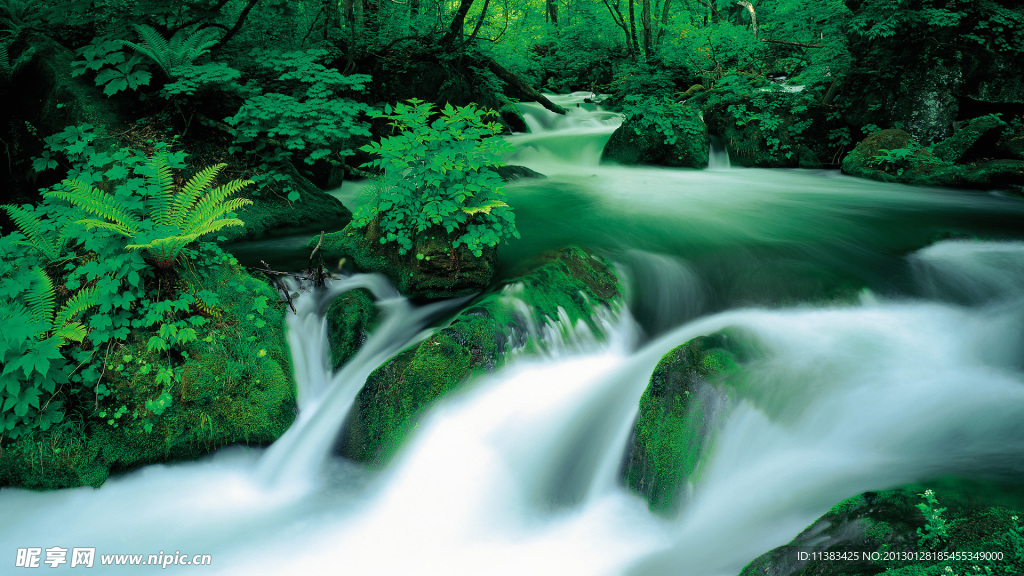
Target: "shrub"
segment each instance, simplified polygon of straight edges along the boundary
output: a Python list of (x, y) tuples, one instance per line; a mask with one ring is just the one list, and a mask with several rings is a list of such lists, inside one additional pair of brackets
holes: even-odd
[(454, 107), (449, 104), (437, 112), (432, 104), (415, 99), (387, 107), (375, 117), (388, 119), (399, 133), (362, 147), (363, 151), (376, 155), (377, 159), (363, 165), (382, 170), (381, 188), (376, 197), (359, 208), (355, 216), (358, 225), (364, 226), (378, 219), (383, 233), (379, 243), (397, 243), (399, 255), (413, 248), (419, 235), (436, 226), (448, 232), (462, 232), (453, 242), (453, 247), (464, 245), (477, 256), (481, 256), (483, 248), (493, 246), (510, 237), (519, 237), (512, 208), (506, 205), (502, 179), (487, 167), (503, 165), (502, 158), (513, 149), (506, 141), (492, 136), (502, 133), (501, 124), (486, 120), (494, 113), (482, 111), (474, 106)]

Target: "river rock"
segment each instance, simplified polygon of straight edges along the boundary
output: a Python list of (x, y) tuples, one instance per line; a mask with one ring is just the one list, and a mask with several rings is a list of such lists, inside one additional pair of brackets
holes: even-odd
[(884, 13), (875, 5), (858, 0), (846, 0), (846, 5), (864, 22), (878, 24), (877, 33), (866, 33), (861, 26), (849, 26), (847, 35), (850, 57), (850, 69), (843, 79), (838, 99), (846, 121), (855, 128), (871, 124), (883, 127), (900, 126), (925, 145), (950, 137), (957, 118), (967, 118), (998, 112), (1008, 116), (1024, 104), (1024, 79), (1019, 72), (1020, 51), (1006, 36), (1004, 26), (993, 24), (1008, 18), (1020, 18), (1019, 8), (1008, 8), (997, 3), (965, 2), (953, 13), (956, 17), (939, 25), (926, 23), (931, 16), (917, 4), (893, 5)]
[(732, 395), (731, 380), (738, 372), (735, 336), (721, 332), (710, 336), (695, 338), (669, 352), (659, 361), (641, 398), (639, 412), (622, 472), (623, 482), (633, 491), (646, 498), (652, 511), (668, 516), (673, 515), (684, 501), (685, 486), (696, 479), (701, 457), (719, 416)]
[[(897, 129), (877, 131), (863, 140), (842, 161), (842, 172), (854, 176), (889, 182), (898, 182), (919, 185), (952, 186), (962, 185), (962, 170), (936, 157), (929, 149), (921, 147), (908, 132)], [(889, 150), (889, 158), (895, 158), (891, 151), (908, 151), (897, 160), (885, 161)]]
[[(1024, 539), (1019, 518), (1022, 511), (1019, 506), (1005, 507), (992, 505), (976, 495), (959, 491), (955, 487), (937, 488), (934, 492), (940, 517), (946, 522), (945, 534), (937, 543), (922, 542), (920, 531), (925, 531), (929, 521), (919, 507), (925, 504), (924, 487), (905, 487), (899, 489), (867, 493), (849, 498), (836, 505), (787, 544), (765, 553), (749, 563), (739, 576), (845, 576), (886, 574), (892, 576), (948, 576), (947, 567), (955, 574), (1024, 573), (1024, 558), (1019, 551)], [(927, 558), (926, 554), (937, 552), (958, 552), (1003, 552), (1003, 561), (971, 559), (942, 561)]]
[[(801, 99), (799, 93), (769, 92), (758, 102), (772, 102), (772, 107), (764, 111), (750, 96), (722, 90), (711, 90), (697, 97), (705, 101), (705, 120), (711, 133), (720, 136), (725, 143), (733, 166), (772, 168), (819, 168), (831, 163), (840, 150), (829, 141), (829, 131), (840, 127), (836, 121), (830, 119), (828, 108), (811, 101)], [(755, 83), (749, 86), (749, 91), (763, 90)]]
[(224, 228), (216, 234), (225, 238), (227, 242), (251, 239), (267, 235), (282, 235), (312, 230), (340, 230), (352, 220), (352, 212), (336, 198), (322, 191), (294, 168), (289, 166), (286, 174), (291, 185), (300, 191), (300, 200), (292, 202), (283, 197), (265, 192), (259, 195), (249, 197), (254, 203), (238, 213), (245, 226)]
[(377, 320), (377, 311), (375, 301), (367, 289), (355, 289), (343, 293), (334, 299), (327, 309), (326, 317), (332, 369), (336, 370), (348, 361), (366, 341)]
[[(625, 122), (613, 132), (602, 153), (601, 161), (630, 165), (635, 164), (650, 164), (675, 167), (707, 168), (710, 142), (706, 126), (701, 122), (695, 123), (702, 127), (701, 133), (694, 135), (684, 133), (675, 135), (675, 141), (670, 144), (664, 134), (656, 131), (653, 126), (643, 124), (637, 120)], [(696, 109), (688, 106), (689, 113), (696, 113)]]
[(472, 375), (494, 371), (504, 362), (505, 354), (514, 349), (537, 349), (529, 327), (562, 317), (572, 323), (587, 322), (595, 332), (600, 330), (591, 318), (597, 306), (612, 306), (620, 297), (618, 282), (608, 262), (580, 248), (570, 247), (552, 254), (533, 270), (476, 299), (448, 324), (423, 341), (403, 351), (374, 370), (359, 393), (342, 435), (340, 450), (345, 457), (377, 467), (384, 465), (393, 456), (415, 426), (419, 415), (435, 400), (464, 385)]
[[(341, 231), (325, 235), (320, 251), (330, 260), (347, 259), (360, 271), (382, 273), (404, 295), (412, 299), (436, 299), (471, 295), (479, 292), (489, 285), (496, 266), (496, 247), (484, 248), (480, 257), (476, 256), (464, 245), (453, 247), (453, 241), (463, 233), (457, 230), (449, 233), (437, 227), (418, 236), (414, 245), (405, 255), (399, 255), (393, 246), (380, 244), (380, 226), (373, 223), (359, 229), (353, 221)], [(308, 245), (311, 249), (319, 239), (314, 237)]]
[[(123, 346), (112, 347), (104, 371), (87, 375), (90, 380), (110, 391), (108, 398), (98, 397), (97, 417), (89, 417), (82, 424), (52, 427), (35, 439), (48, 445), (44, 454), (34, 443), (5, 445), (0, 455), (0, 484), (35, 489), (53, 489), (102, 484), (110, 474), (128, 471), (149, 464), (199, 458), (227, 445), (241, 443), (252, 446), (270, 444), (288, 429), (295, 417), (296, 388), (284, 328), (284, 311), (274, 290), (236, 264), (225, 263), (211, 268), (196, 268), (184, 290), (209, 302), (196, 304), (187, 314), (208, 320), (196, 325), (197, 339), (170, 353), (148, 348), (149, 339), (157, 335), (157, 328), (135, 328)], [(175, 371), (170, 384), (157, 382), (158, 371), (169, 366)]]
[(958, 130), (950, 137), (936, 144), (933, 148), (933, 153), (939, 158), (947, 162), (957, 164), (979, 159), (997, 157), (996, 144), (1001, 138), (1008, 124), (992, 114), (970, 120), (967, 124)]

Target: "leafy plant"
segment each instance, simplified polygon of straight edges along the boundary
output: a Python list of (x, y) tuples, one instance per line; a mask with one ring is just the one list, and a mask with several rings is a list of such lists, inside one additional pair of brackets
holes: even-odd
[(84, 219), (80, 221), (90, 227), (108, 230), (137, 241), (126, 247), (131, 250), (146, 250), (154, 259), (157, 267), (166, 269), (172, 266), (179, 252), (187, 245), (202, 236), (229, 226), (241, 226), (243, 222), (227, 214), (252, 203), (249, 199), (227, 199), (252, 181), (235, 180), (211, 190), (210, 185), (227, 164), (219, 164), (202, 170), (192, 177), (179, 191), (175, 191), (173, 176), (164, 156), (159, 153), (149, 159), (150, 212), (145, 219), (136, 215), (130, 206), (115, 194), (109, 194), (80, 180), (68, 180), (64, 182), (68, 190), (47, 192), (46, 197), (64, 200), (102, 219)]
[(934, 550), (943, 545), (949, 534), (950, 524), (941, 515), (946, 511), (945, 507), (940, 508), (933, 491), (929, 489), (919, 495), (926, 501), (915, 505), (925, 517), (926, 524), (923, 529), (918, 527), (917, 532), (919, 538), (917, 546)]
[(389, 105), (374, 117), (387, 119), (398, 133), (360, 148), (378, 158), (363, 165), (382, 170), (381, 189), (374, 199), (360, 207), (355, 216), (360, 227), (378, 221), (382, 231), (380, 244), (395, 243), (401, 255), (413, 248), (419, 235), (437, 226), (450, 233), (462, 232), (453, 242), (453, 247), (466, 246), (475, 256), (481, 256), (483, 248), (493, 246), (510, 237), (519, 237), (512, 208), (506, 205), (502, 179), (487, 167), (503, 165), (502, 157), (511, 151), (511, 145), (493, 136), (502, 132), (501, 124), (487, 120), (492, 114), (472, 106), (454, 107), (449, 104), (437, 111), (432, 104), (411, 98), (407, 103), (399, 103), (393, 108)]
[(33, 247), (49, 262), (53, 262), (59, 260), (63, 257), (68, 239), (66, 232), (62, 230), (59, 234), (52, 234), (52, 231), (46, 229), (44, 222), (29, 206), (18, 206), (6, 205), (0, 207), (6, 211), (26, 237), (25, 241), (15, 241), (18, 243)]
[(665, 145), (674, 145), (680, 137), (686, 138), (704, 134), (705, 128), (700, 116), (700, 110), (694, 106), (678, 103), (672, 97), (650, 97), (630, 94), (624, 97), (621, 109), (626, 121), (638, 135), (650, 129), (663, 135)]
[(146, 25), (133, 25), (141, 39), (141, 43), (129, 42), (123, 44), (130, 47), (154, 61), (170, 79), (176, 77), (176, 69), (183, 66), (188, 66), (201, 56), (208, 53), (210, 48), (216, 44), (216, 31), (211, 28), (201, 28), (199, 24), (176, 31), (169, 40), (165, 38), (155, 29)]
[(152, 76), (148, 67), (138, 55), (130, 56), (123, 51), (124, 45), (122, 41), (108, 37), (97, 37), (91, 43), (80, 49), (78, 53), (82, 60), (72, 61), (72, 77), (79, 76), (91, 71), (97, 73), (94, 81), (97, 86), (103, 87), (103, 91), (108, 97), (125, 90), (135, 90), (150, 83)]
[[(309, 166), (320, 160), (337, 161), (354, 153), (351, 147), (353, 138), (370, 136), (369, 126), (360, 117), (371, 109), (366, 105), (343, 96), (347, 92), (363, 92), (371, 78), (363, 74), (344, 75), (317, 62), (328, 55), (326, 50), (312, 49), (292, 52), (258, 51), (253, 54), (259, 66), (272, 74), (273, 80), (267, 82), (267, 91), (246, 100), (234, 116), (225, 119), (236, 131), (234, 151), (242, 151), (244, 145), (253, 145), (250, 151), (260, 158), (256, 169), (261, 175), (253, 179), (260, 188), (289, 180), (280, 166), (298, 153)], [(300, 199), (298, 190), (288, 189), (288, 200), (293, 201)]]
[(0, 361), (4, 366), (0, 378), (0, 434), (17, 438), (36, 428), (46, 429), (63, 419), (62, 401), (55, 399), (59, 387), (67, 382), (67, 363), (61, 352), (61, 347), (68, 341), (80, 342), (86, 337), (86, 327), (74, 318), (95, 304), (95, 295), (92, 289), (79, 290), (57, 310), (55, 289), (52, 281), (42, 268), (34, 268), (26, 274), (13, 276), (2, 291), (7, 293), (0, 308), (0, 316), (6, 328), (0, 333)]

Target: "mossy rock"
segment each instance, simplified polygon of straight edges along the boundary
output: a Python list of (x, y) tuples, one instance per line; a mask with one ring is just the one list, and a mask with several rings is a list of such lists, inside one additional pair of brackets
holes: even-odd
[[(830, 142), (829, 132), (844, 127), (832, 114), (828, 107), (797, 98), (789, 93), (773, 93), (777, 99), (771, 112), (764, 113), (749, 96), (710, 90), (696, 96), (704, 107), (704, 118), (710, 133), (719, 136), (726, 145), (732, 166), (768, 168), (819, 168), (833, 163), (840, 150)], [(758, 116), (772, 119), (771, 128), (765, 128)], [(745, 110), (745, 120), (736, 118), (737, 110)], [(793, 109), (804, 109), (798, 114), (792, 113)], [(750, 90), (758, 90), (755, 85)]]
[(957, 164), (964, 163), (980, 159), (992, 158), (997, 155), (996, 146), (1008, 124), (992, 114), (970, 120), (967, 124), (958, 130), (950, 137), (936, 144), (933, 148), (933, 153), (939, 158), (947, 162)]
[(695, 480), (699, 465), (718, 416), (733, 393), (731, 382), (738, 372), (737, 355), (739, 351), (737, 337), (725, 331), (709, 336), (697, 337), (677, 347), (662, 357), (651, 376), (648, 386), (641, 398), (638, 416), (634, 426), (629, 450), (622, 469), (623, 480), (627, 487), (647, 499), (651, 510), (666, 516), (674, 515), (682, 504), (685, 484)]
[(253, 204), (239, 211), (238, 218), (244, 222), (244, 226), (223, 228), (216, 236), (224, 236), (226, 242), (246, 240), (269, 235), (285, 235), (314, 230), (334, 231), (344, 228), (352, 219), (352, 212), (336, 198), (320, 190), (296, 170), (291, 169), (289, 175), (291, 185), (300, 191), (300, 199), (293, 203), (284, 198), (265, 191), (258, 196), (252, 195), (252, 186), (246, 189)]
[[(447, 325), (425, 340), (403, 351), (373, 371), (358, 396), (342, 435), (340, 450), (345, 457), (376, 467), (383, 466), (392, 458), (417, 424), (418, 418), (433, 401), (464, 385), (473, 375), (494, 371), (502, 364), (507, 353), (513, 349), (535, 350), (537, 345), (528, 328), (564, 314), (571, 322), (586, 321), (597, 334), (601, 331), (591, 318), (597, 306), (611, 306), (620, 296), (617, 279), (607, 262), (580, 248), (572, 247), (558, 251), (533, 270), (476, 299)], [(508, 301), (512, 295), (528, 305), (529, 316)]]
[(867, 137), (854, 148), (842, 161), (842, 172), (854, 176), (888, 182), (898, 182), (917, 185), (954, 186), (958, 185), (962, 170), (937, 158), (927, 149), (920, 149), (898, 166), (884, 167), (875, 161), (876, 157), (884, 154), (884, 150), (906, 149), (916, 144), (916, 140), (907, 132), (899, 129), (889, 129), (879, 131)]
[[(925, 486), (909, 486), (885, 491), (865, 493), (840, 502), (786, 545), (773, 549), (750, 562), (739, 576), (758, 576), (766, 574), (781, 576), (853, 576), (857, 575), (916, 576), (947, 576), (947, 565), (956, 574), (985, 574), (984, 566), (994, 569), (991, 573), (1014, 574), (1024, 573), (1024, 530), (1019, 519), (1023, 511), (1019, 499), (1015, 503), (997, 502), (968, 490), (941, 484), (934, 492), (939, 508), (946, 508), (939, 514), (946, 522), (946, 533), (938, 543), (930, 545), (921, 541), (919, 530), (924, 531), (928, 522), (919, 506), (924, 503)], [(951, 553), (960, 552), (1003, 552), (1003, 561), (991, 562), (976, 559), (943, 561), (927, 560), (915, 561), (899, 556), (921, 554), (931, 551)], [(829, 554), (857, 554), (857, 560), (830, 561), (821, 559), (822, 555)]]
[(653, 126), (644, 126), (636, 119), (625, 122), (613, 132), (602, 153), (601, 161), (628, 165), (645, 164), (703, 169), (707, 167), (710, 145), (710, 140), (706, 128), (701, 122), (702, 132), (696, 135), (678, 134), (675, 143), (667, 143), (665, 135), (656, 131)]
[[(352, 263), (358, 271), (383, 273), (402, 294), (412, 299), (436, 299), (471, 295), (479, 292), (489, 285), (496, 267), (496, 247), (485, 248), (481, 256), (476, 256), (462, 244), (455, 249), (451, 244), (462, 232), (446, 233), (443, 229), (435, 228), (419, 235), (413, 248), (403, 255), (398, 254), (395, 243), (383, 244), (379, 242), (381, 235), (380, 227), (374, 223), (360, 228), (353, 221), (341, 231), (325, 235), (321, 250), (326, 258), (336, 260), (343, 258)], [(313, 238), (308, 245), (311, 249), (320, 238)]]
[[(220, 304), (203, 312), (191, 312), (206, 316), (210, 322), (197, 328), (199, 339), (186, 345), (187, 358), (180, 358), (173, 367), (176, 377), (170, 387), (155, 382), (155, 373), (168, 360), (165, 353), (146, 350), (152, 332), (135, 330), (123, 347), (111, 353), (103, 378), (112, 395), (99, 401), (99, 409), (105, 413), (82, 421), (71, 420), (6, 447), (0, 457), (0, 484), (36, 489), (52, 489), (102, 484), (109, 474), (127, 471), (147, 464), (198, 458), (229, 444), (266, 445), (275, 440), (288, 429), (295, 417), (295, 386), (284, 329), (283, 308), (271, 304), (260, 312), (254, 304), (257, 300), (278, 301), (276, 291), (235, 264), (224, 263), (190, 281), (193, 290), (215, 291)], [(172, 402), (157, 415), (146, 402), (157, 400), (166, 389)], [(114, 416), (123, 407), (123, 415)]]
[(501, 120), (512, 132), (529, 133), (530, 130), (520, 110), (512, 103), (506, 102), (498, 109), (498, 113)]
[(373, 296), (365, 289), (358, 289), (345, 292), (334, 299), (329, 306), (326, 315), (331, 364), (332, 368), (336, 370), (348, 361), (359, 349), (364, 344), (377, 320), (377, 311)]

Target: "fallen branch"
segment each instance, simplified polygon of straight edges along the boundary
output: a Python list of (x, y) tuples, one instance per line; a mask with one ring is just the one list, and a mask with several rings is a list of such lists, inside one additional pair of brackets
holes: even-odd
[(565, 109), (553, 103), (542, 94), (536, 90), (513, 72), (502, 66), (492, 58), (488, 57), (485, 60), (489, 70), (501, 79), (525, 95), (530, 99), (539, 103), (547, 109), (558, 114), (567, 114)]

